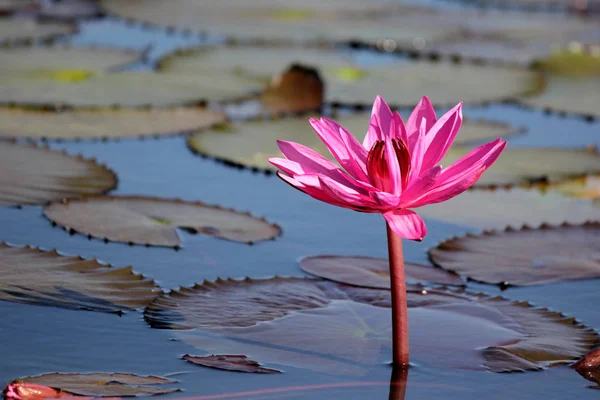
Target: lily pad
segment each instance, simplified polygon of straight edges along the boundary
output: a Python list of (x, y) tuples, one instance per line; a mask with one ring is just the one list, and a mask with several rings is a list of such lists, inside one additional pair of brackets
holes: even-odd
[[(326, 256), (319, 256), (307, 257), (301, 260), (300, 265), (305, 272), (330, 280), (350, 285), (369, 288), (382, 289), (390, 289), (389, 267), (388, 260), (378, 258), (355, 256)], [(405, 267), (406, 282), (416, 281), (452, 285), (463, 285), (463, 281), (456, 275), (447, 272), (441, 269), (430, 266), (406, 262)]]
[(577, 114), (596, 118), (600, 117), (600, 106), (598, 100), (598, 94), (600, 90), (600, 56), (596, 54), (564, 52), (555, 55), (537, 64), (537, 68), (543, 71), (545, 77), (544, 90), (534, 96), (525, 96), (519, 100), (524, 104), (553, 111)]
[(7, 107), (0, 107), (0, 137), (18, 138), (73, 139), (108, 138), (139, 137), (151, 136), (189, 132), (210, 127), (218, 123), (225, 122), (226, 118), (224, 114), (206, 108), (198, 107), (162, 108), (150, 110), (132, 109), (111, 110), (107, 109), (70, 109), (53, 112), (41, 110)]
[(599, 386), (593, 386), (592, 388), (596, 389), (600, 389), (600, 352), (600, 348), (592, 351), (586, 355), (580, 360), (571, 367), (576, 369), (578, 373), (586, 379), (595, 383)]
[[(525, 69), (495, 66), (461, 65), (420, 61), (408, 63), (402, 60), (374, 66), (361, 66), (340, 52), (318, 48), (245, 46), (205, 47), (175, 52), (159, 61), (158, 66), (161, 73), (195, 75), (200, 82), (213, 80), (215, 75), (237, 85), (241, 94), (264, 88), (271, 79), (292, 64), (297, 63), (316, 68), (325, 83), (326, 89), (325, 101), (346, 104), (370, 104), (379, 93), (391, 104), (398, 106), (414, 106), (425, 93), (439, 106), (454, 105), (459, 98), (466, 103), (479, 103), (511, 99), (519, 95), (525, 95), (537, 92), (540, 86), (539, 78), (536, 73)], [(485, 86), (475, 82), (486, 82)]]
[(77, 198), (88, 195), (104, 193), (114, 188), (117, 183), (117, 176), (105, 166), (97, 164), (94, 159), (85, 159), (81, 156), (71, 156), (63, 152), (53, 151), (48, 148), (14, 143), (6, 141), (0, 141), (0, 199), (0, 206), (29, 205), (42, 205), (51, 201), (59, 201), (70, 198)]
[(572, 225), (566, 224), (559, 226), (542, 225), (539, 229), (526, 228), (518, 230), (510, 229), (503, 231), (488, 231), (480, 235), (471, 234), (447, 240), (429, 251), (430, 259), (438, 266), (475, 280), (487, 283), (509, 285), (528, 285), (545, 284), (573, 280), (600, 278), (600, 222)]
[(600, 175), (589, 175), (587, 176), (564, 181), (557, 184), (552, 188), (568, 196), (578, 198), (600, 199)]
[(244, 355), (225, 355), (197, 356), (193, 356), (186, 354), (181, 358), (194, 364), (217, 369), (232, 371), (251, 373), (265, 373), (269, 374), (274, 373), (281, 373), (281, 371), (260, 366), (260, 364), (255, 361), (249, 359)]
[[(233, 164), (257, 168), (270, 171), (276, 171), (268, 161), (269, 157), (279, 157), (281, 153), (277, 146), (276, 140), (288, 140), (301, 143), (324, 155), (329, 156), (328, 150), (310, 126), (308, 120), (310, 116), (303, 116), (272, 121), (251, 121), (223, 126), (197, 133), (188, 139), (188, 145), (196, 152)], [(522, 129), (514, 128), (505, 123), (485, 120), (466, 120), (456, 139), (455, 143), (460, 144), (489, 141), (500, 137), (504, 138), (522, 133)], [(369, 114), (361, 114), (341, 115), (332, 117), (362, 142), (369, 123)]]
[(446, 202), (426, 206), (419, 209), (419, 214), (425, 217), (465, 226), (477, 227), (487, 229), (503, 229), (508, 226), (518, 227), (524, 224), (532, 226), (538, 226), (543, 223), (558, 224), (568, 221), (575, 223), (583, 223), (589, 220), (600, 220), (600, 207), (591, 199), (577, 199), (565, 197), (558, 192), (551, 190), (544, 193), (536, 189), (514, 188), (509, 190), (470, 190)]
[[(330, 291), (320, 289), (325, 285), (343, 287), (347, 286), (324, 281), (298, 278), (276, 278), (268, 280), (218, 281), (172, 292), (159, 298), (146, 309), (145, 318), (155, 327), (196, 330), (178, 332), (177, 337), (203, 350), (218, 354), (229, 352), (252, 355), (253, 359), (338, 374), (360, 374), (366, 372), (365, 368), (389, 357), (391, 342), (391, 321), (389, 308), (327, 297)], [(507, 371), (539, 369), (557, 360), (567, 360), (577, 358), (593, 346), (596, 336), (594, 332), (557, 313), (531, 307), (526, 303), (443, 289), (408, 291), (411, 328), (411, 350), (414, 360), (448, 368), (487, 369), (494, 371)], [(427, 296), (433, 296), (433, 302), (427, 301)], [(248, 313), (250, 318), (239, 318)], [(356, 288), (367, 291), (375, 289)]]
[(42, 46), (10, 47), (0, 49), (0, 72), (2, 76), (10, 74), (17, 78), (28, 78), (32, 80), (45, 79), (66, 82), (76, 82), (88, 79), (111, 69), (115, 69), (140, 60), (143, 54), (137, 51), (106, 48), (57, 46)]
[(99, 16), (101, 12), (99, 4), (96, 0), (52, 0), (50, 1), (38, 1), (39, 8), (35, 14), (42, 18), (56, 20), (72, 20), (86, 18), (90, 18)]
[(17, 384), (21, 383), (42, 385), (79, 395), (87, 396), (106, 397), (118, 397), (145, 395), (152, 395), (172, 393), (180, 390), (176, 388), (155, 387), (158, 385), (175, 383), (175, 381), (166, 378), (155, 376), (140, 376), (128, 373), (100, 373), (96, 372), (87, 374), (73, 373), (51, 373), (37, 376), (33, 376), (19, 379), (14, 382)]
[(266, 220), (253, 217), (248, 213), (242, 213), (234, 210), (201, 203), (152, 197), (132, 196), (106, 196), (88, 198), (78, 201), (53, 202), (44, 209), (44, 215), (52, 221), (68, 229), (95, 237), (112, 241), (146, 245), (175, 247), (181, 244), (177, 228), (242, 243), (250, 244), (275, 238), (281, 234), (280, 228), (276, 225), (268, 223)]
[[(49, 40), (59, 37), (72, 34), (76, 32), (76, 28), (73, 24), (65, 22), (43, 22), (28, 18), (0, 18), (0, 44), (13, 43), (17, 43), (26, 41)], [(3, 50), (0, 50), (0, 58), (4, 65), (4, 57)]]
[(79, 257), (60, 255), (56, 250), (46, 251), (30, 247), (14, 247), (0, 242), (0, 272), (3, 277), (0, 287), (0, 300), (55, 307), (114, 313), (119, 313), (144, 307), (160, 293), (160, 289), (152, 281), (132, 272), (131, 267), (117, 269), (100, 263), (96, 260), (85, 260)]
[(37, 1), (35, 0), (0, 0), (0, 15), (10, 15), (14, 13), (28, 11), (36, 9)]
[(504, 9), (513, 8), (521, 9), (531, 11), (567, 10), (584, 13), (589, 11), (600, 10), (600, 2), (597, 0), (575, 1), (571, 0), (496, 0), (492, 2), (484, 0), (453, 0), (453, 1), (465, 4), (476, 5), (485, 8), (490, 8), (488, 7)]
[(79, 70), (60, 70), (47, 74), (33, 76), (22, 73), (4, 73), (0, 69), (0, 103), (13, 103), (25, 105), (62, 105), (80, 107), (111, 107), (115, 106), (132, 107), (144, 107), (149, 106), (158, 107), (197, 103), (208, 99), (215, 101), (233, 100), (240, 97), (240, 89), (233, 83), (214, 77), (214, 80), (202, 80), (195, 76), (190, 76), (137, 71), (113, 73), (99, 76)]
[[(496, 186), (522, 184), (528, 184), (540, 182), (545, 183), (554, 183), (572, 178), (584, 176), (590, 173), (600, 172), (600, 156), (596, 150), (582, 149), (547, 148), (517, 148), (509, 146), (501, 155), (492, 168), (488, 169), (477, 183), (478, 186)], [(472, 148), (453, 146), (440, 163), (445, 166), (450, 165), (468, 153)]]

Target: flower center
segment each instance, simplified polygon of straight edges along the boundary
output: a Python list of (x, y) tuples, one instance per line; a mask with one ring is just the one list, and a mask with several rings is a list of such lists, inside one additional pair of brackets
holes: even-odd
[(410, 171), (411, 159), (407, 145), (402, 139), (394, 138), (391, 141), (394, 154), (388, 154), (384, 141), (376, 141), (369, 152), (367, 159), (367, 171), (372, 185), (381, 190), (387, 192), (393, 192), (393, 185), (391, 179), (388, 163), (388, 157), (396, 157), (400, 167), (402, 191), (406, 188)]

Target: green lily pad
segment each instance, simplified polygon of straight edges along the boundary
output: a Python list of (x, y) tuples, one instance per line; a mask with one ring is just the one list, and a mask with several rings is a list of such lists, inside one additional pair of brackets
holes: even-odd
[(464, 226), (469, 226), (487, 229), (503, 229), (508, 226), (519, 227), (525, 224), (532, 226), (538, 226), (543, 223), (560, 224), (566, 221), (574, 223), (583, 223), (589, 220), (600, 220), (600, 207), (591, 199), (566, 197), (559, 192), (551, 190), (544, 193), (536, 189), (514, 188), (509, 190), (470, 190), (448, 201), (419, 208), (418, 212), (421, 216)]
[(116, 269), (95, 260), (86, 260), (79, 257), (61, 255), (56, 250), (46, 251), (30, 247), (14, 247), (0, 242), (0, 272), (3, 277), (0, 287), (0, 300), (29, 304), (81, 310), (115, 313), (120, 313), (144, 307), (162, 291), (152, 281), (134, 273), (130, 267)]
[[(496, 186), (520, 184), (529, 184), (538, 182), (553, 183), (593, 173), (600, 172), (600, 156), (595, 150), (583, 149), (543, 148), (519, 148), (508, 146), (491, 168), (486, 171), (478, 182), (477, 186)], [(472, 148), (454, 146), (441, 161), (441, 165), (448, 166), (467, 154)]]
[[(67, 22), (54, 22), (46, 21), (42, 22), (31, 18), (0, 18), (0, 44), (20, 43), (26, 41), (49, 40), (63, 36), (72, 34), (76, 32), (76, 26)], [(1, 66), (4, 62), (4, 57), (3, 50), (0, 50), (0, 58), (2, 62)]]
[(132, 196), (102, 196), (87, 198), (81, 201), (66, 201), (53, 203), (44, 208), (44, 215), (52, 221), (68, 230), (72, 230), (98, 238), (113, 241), (145, 245), (177, 247), (181, 244), (177, 228), (233, 241), (250, 244), (275, 238), (281, 234), (280, 228), (276, 225), (252, 216), (248, 213), (243, 213), (230, 209), (207, 205), (199, 202), (190, 202), (152, 197)]
[(76, 395), (100, 397), (125, 397), (143, 395), (156, 395), (176, 392), (180, 390), (176, 388), (171, 388), (157, 387), (156, 385), (176, 383), (174, 381), (166, 378), (155, 376), (140, 376), (128, 373), (103, 373), (95, 372), (93, 373), (52, 373), (36, 376), (21, 378), (14, 382), (18, 384), (26, 383), (41, 385), (50, 387)]
[(438, 266), (475, 280), (493, 284), (516, 285), (531, 285), (552, 283), (569, 280), (600, 278), (600, 223), (587, 223), (583, 225), (570, 225), (566, 224), (559, 226), (544, 225), (537, 229), (526, 228), (518, 230), (510, 229), (503, 231), (488, 231), (480, 235), (472, 234), (447, 240), (429, 251), (430, 259)]
[[(195, 330), (178, 332), (177, 337), (203, 350), (218, 354), (251, 354), (253, 359), (338, 374), (360, 375), (366, 373), (366, 367), (389, 358), (391, 343), (391, 325), (390, 310), (384, 305), (377, 306), (329, 297), (330, 289), (349, 287), (325, 281), (297, 278), (275, 278), (266, 280), (221, 280), (174, 291), (157, 299), (145, 310), (145, 319), (154, 327)], [(531, 307), (526, 303), (444, 289), (432, 290), (419, 289), (408, 293), (411, 328), (411, 353), (414, 360), (448, 368), (487, 369), (494, 371), (506, 371), (539, 369), (559, 360), (575, 359), (593, 346), (596, 336), (594, 332), (557, 313)], [(366, 292), (373, 289), (355, 288)], [(427, 301), (428, 296), (433, 296), (433, 302)]]
[[(269, 157), (280, 157), (281, 154), (276, 144), (276, 140), (288, 140), (301, 143), (325, 155), (329, 154), (325, 146), (315, 133), (308, 122), (309, 116), (303, 116), (272, 121), (253, 121), (227, 125), (197, 133), (188, 139), (188, 145), (196, 152), (235, 164), (273, 171), (276, 171), (268, 162)], [(520, 134), (523, 130), (514, 128), (505, 123), (482, 120), (466, 120), (454, 143), (461, 144), (489, 141), (501, 137), (506, 137)], [(337, 116), (333, 118), (342, 125), (358, 139), (361, 143), (367, 130), (369, 122), (369, 114), (358, 114)]]
[[(334, 256), (324, 255), (308, 257), (301, 260), (300, 265), (305, 272), (330, 280), (354, 286), (379, 289), (390, 289), (389, 267), (388, 260), (378, 258), (355, 256)], [(406, 282), (416, 281), (450, 285), (463, 285), (463, 281), (456, 275), (447, 272), (441, 269), (430, 266), (406, 262), (405, 267)]]
[(108, 138), (140, 137), (191, 132), (225, 122), (226, 118), (224, 114), (202, 107), (160, 108), (151, 110), (131, 109), (112, 110), (108, 109), (70, 109), (53, 112), (42, 110), (8, 107), (0, 107), (0, 137), (16, 138), (75, 139)]
[(553, 111), (577, 114), (596, 118), (600, 117), (600, 108), (598, 97), (600, 90), (600, 56), (595, 54), (561, 52), (547, 59), (538, 63), (537, 68), (545, 74), (544, 90), (537, 95), (521, 97), (520, 101), (524, 104)]
[[(341, 53), (328, 49), (287, 47), (231, 46), (227, 47), (206, 47), (175, 52), (159, 61), (158, 66), (161, 73), (195, 75), (199, 82), (214, 80), (215, 75), (237, 85), (241, 94), (246, 94), (257, 88), (263, 89), (272, 78), (296, 62), (317, 69), (326, 86), (325, 101), (347, 104), (371, 104), (376, 95), (381, 95), (391, 104), (398, 106), (414, 106), (424, 94), (428, 95), (436, 105), (445, 106), (456, 104), (460, 100), (470, 104), (511, 99), (518, 95), (525, 95), (538, 91), (540, 82), (536, 73), (525, 69), (495, 66), (461, 65), (420, 61), (410, 63), (400, 60), (376, 66), (361, 66)], [(487, 82), (483, 86), (477, 82)]]
[(0, 206), (33, 205), (42, 205), (51, 201), (60, 201), (70, 198), (77, 198), (88, 195), (104, 193), (114, 188), (118, 182), (115, 174), (105, 166), (97, 164), (94, 159), (85, 159), (81, 156), (71, 156), (63, 152), (53, 151), (48, 148), (14, 143), (7, 141), (0, 141), (0, 202)]
[(577, 198), (600, 199), (600, 174), (590, 175), (561, 182), (551, 187), (567, 196)]

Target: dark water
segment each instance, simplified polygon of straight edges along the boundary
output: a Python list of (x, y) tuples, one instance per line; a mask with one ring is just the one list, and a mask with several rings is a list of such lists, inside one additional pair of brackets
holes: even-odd
[[(184, 138), (179, 136), (162, 139), (50, 143), (52, 147), (97, 158), (119, 174), (119, 186), (113, 193), (151, 195), (196, 200), (250, 212), (279, 224), (285, 233), (275, 241), (248, 246), (181, 232), (184, 244), (181, 251), (108, 243), (78, 235), (69, 236), (63, 229), (55, 228), (42, 216), (41, 207), (0, 208), (0, 240), (20, 245), (29, 244), (90, 258), (94, 257), (117, 266), (133, 265), (135, 270), (155, 279), (165, 290), (221, 277), (261, 277), (302, 275), (297, 262), (303, 256), (321, 254), (353, 254), (386, 257), (384, 221), (380, 216), (356, 213), (317, 202), (281, 183), (278, 179), (246, 170), (237, 170), (194, 155), (187, 149)], [(283, 375), (259, 375), (232, 373), (196, 367), (177, 359), (182, 354), (199, 352), (191, 346), (173, 339), (171, 331), (150, 329), (138, 313), (129, 313), (122, 317), (98, 313), (29, 306), (0, 301), (0, 382), (23, 376), (52, 372), (121, 371), (142, 374), (174, 375), (185, 392), (168, 395), (173, 398), (301, 386), (305, 390), (280, 392), (262, 396), (248, 395), (239, 398), (281, 398), (284, 394), (297, 398), (356, 398), (383, 399), (388, 397), (391, 370), (388, 365), (378, 365), (359, 380), (285, 367)], [(431, 365), (416, 365), (410, 370), (406, 399), (538, 399), (596, 398), (599, 392), (587, 388), (588, 382), (567, 367), (557, 367), (545, 371), (512, 374), (443, 370)], [(513, 106), (494, 106), (486, 108), (467, 108), (464, 115), (510, 121), (514, 125), (528, 128), (528, 135), (509, 139), (511, 146), (577, 147), (600, 143), (600, 124), (590, 124), (576, 118), (564, 118), (535, 111), (525, 111)], [(600, 329), (598, 280), (508, 290), (502, 294), (511, 299), (528, 300), (537, 305), (549, 307), (576, 317), (590, 327)], [(109, 20), (85, 23), (74, 42), (80, 44), (103, 44), (139, 48), (153, 45), (150, 62), (173, 47), (207, 42), (203, 39), (170, 35), (157, 30), (146, 30)], [(451, 236), (464, 233), (466, 229), (428, 219), (429, 234), (423, 243), (407, 242), (405, 248), (407, 261), (426, 262), (426, 249)], [(365, 386), (310, 389), (307, 385), (361, 383)], [(362, 63), (381, 62), (374, 54), (355, 52)], [(472, 285), (473, 289), (496, 295), (500, 291), (494, 286)], [(220, 39), (208, 39), (216, 44)]]

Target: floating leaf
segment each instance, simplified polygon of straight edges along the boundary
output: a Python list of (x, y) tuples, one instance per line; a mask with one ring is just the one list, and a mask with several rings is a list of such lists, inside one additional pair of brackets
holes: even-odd
[(188, 132), (209, 127), (225, 121), (225, 115), (206, 108), (197, 107), (165, 108), (149, 110), (131, 109), (113, 110), (97, 109), (91, 110), (71, 109), (54, 112), (31, 109), (0, 107), (0, 137), (24, 138), (73, 139), (137, 137), (149, 136)]
[[(586, 355), (580, 360), (572, 366), (582, 376), (586, 379), (600, 385), (600, 348), (592, 351)], [(596, 389), (600, 389), (600, 386), (593, 386), (592, 388)]]
[(117, 178), (112, 171), (92, 160), (87, 160), (80, 156), (71, 156), (63, 152), (52, 151), (48, 148), (0, 141), (0, 202), (0, 206), (15, 205), (40, 205), (52, 201), (59, 201), (70, 198), (77, 198), (82, 196), (107, 192), (115, 187)]
[(568, 196), (577, 198), (600, 199), (600, 175), (589, 175), (587, 176), (561, 182), (555, 185), (553, 188), (558, 191)]
[(263, 106), (270, 114), (283, 113), (293, 113), (318, 110), (322, 109), (324, 98), (324, 85), (317, 71), (311, 68), (295, 64), (274, 79), (261, 96), (261, 102)]
[(543, 223), (558, 224), (568, 221), (575, 223), (582, 223), (588, 220), (600, 220), (600, 208), (590, 199), (576, 199), (568, 198), (554, 191), (543, 193), (534, 189), (515, 188), (510, 190), (470, 190), (446, 202), (427, 206), (419, 209), (419, 214), (425, 217), (465, 226), (473, 226), (488, 229), (503, 229), (508, 225), (517, 227), (526, 224), (533, 226), (537, 226)]
[[(281, 153), (277, 146), (276, 140), (288, 140), (301, 143), (328, 157), (331, 157), (327, 149), (311, 127), (308, 120), (309, 116), (288, 118), (272, 121), (252, 121), (229, 125), (197, 133), (188, 139), (188, 145), (195, 151), (231, 163), (273, 171), (277, 171), (267, 160), (271, 157), (280, 157)], [(462, 144), (476, 142), (482, 142), (502, 137), (511, 136), (522, 132), (505, 123), (483, 120), (467, 120), (456, 138), (456, 144)], [(342, 115), (332, 117), (362, 142), (367, 130), (369, 122), (369, 114), (362, 114)]]
[(279, 370), (262, 367), (258, 362), (248, 359), (246, 355), (214, 355), (201, 357), (199, 356), (192, 356), (187, 354), (182, 357), (185, 360), (195, 364), (211, 368), (240, 372), (255, 373), (282, 373)]
[(170, 384), (176, 382), (166, 378), (155, 376), (140, 376), (128, 373), (89, 373), (85, 374), (75, 373), (50, 373), (45, 375), (33, 376), (19, 379), (15, 381), (16, 384), (23, 383), (28, 383), (46, 386), (79, 395), (89, 396), (106, 397), (150, 395), (164, 394), (179, 391), (177, 388), (172, 388), (156, 387), (151, 385)]
[(436, 248), (429, 251), (430, 258), (438, 266), (478, 281), (495, 284), (525, 285), (544, 284), (570, 280), (600, 278), (600, 223), (588, 223), (583, 225), (568, 225), (554, 226), (544, 225), (537, 229), (524, 228), (520, 230), (508, 229), (504, 231), (489, 231), (479, 235), (472, 234), (448, 240), (442, 243)]
[[(355, 256), (319, 256), (307, 257), (301, 260), (300, 265), (305, 272), (330, 280), (350, 285), (369, 288), (390, 289), (389, 267), (388, 260), (378, 258)], [(463, 285), (463, 281), (457, 276), (441, 269), (430, 266), (406, 262), (405, 267), (406, 282), (412, 281), (454, 285)]]
[(157, 296), (160, 290), (152, 281), (132, 272), (131, 267), (117, 269), (101, 264), (96, 260), (87, 260), (77, 257), (60, 255), (56, 250), (46, 251), (29, 247), (14, 247), (0, 242), (0, 272), (3, 278), (0, 284), (0, 299), (15, 302), (64, 308), (116, 313), (144, 307)]
[(100, 14), (100, 7), (96, 0), (62, 0), (58, 1), (38, 1), (39, 7), (36, 13), (40, 17), (48, 19), (65, 20), (71, 20), (96, 17)]
[[(365, 374), (364, 367), (382, 361), (382, 350), (387, 358), (391, 345), (391, 326), (390, 309), (384, 304), (373, 306), (345, 300), (340, 297), (347, 289), (389, 293), (389, 291), (351, 287), (320, 280), (297, 278), (275, 278), (266, 280), (218, 281), (175, 291), (160, 297), (146, 309), (145, 318), (154, 327), (197, 330), (177, 333), (179, 338), (204, 350), (217, 354), (229, 352), (252, 355), (253, 359), (340, 374)], [(411, 350), (415, 360), (449, 368), (488, 369), (495, 371), (538, 369), (558, 360), (573, 359), (586, 352), (595, 342), (596, 334), (558, 313), (532, 307), (525, 303), (443, 289), (429, 291), (421, 289), (407, 292), (411, 327)], [(248, 319), (239, 317), (250, 314)]]
[[(27, 18), (0, 18), (0, 43), (8, 43), (25, 41), (44, 40), (50, 40), (58, 37), (75, 33), (76, 28), (73, 24), (64, 22), (42, 22)], [(4, 48), (0, 52), (0, 69), (4, 63)]]
[[(581, 149), (547, 148), (517, 148), (509, 146), (501, 155), (492, 168), (488, 169), (477, 183), (478, 186), (492, 186), (522, 184), (538, 182), (546, 182), (551, 183), (592, 173), (600, 172), (600, 156), (595, 150)], [(454, 146), (442, 160), (441, 164), (445, 166), (455, 162), (469, 152), (471, 148)]]
[(0, 0), (0, 15), (9, 15), (14, 13), (28, 11), (36, 9), (37, 3), (39, 3), (35, 0)]
[(80, 201), (58, 202), (48, 205), (44, 210), (44, 215), (54, 222), (68, 229), (103, 239), (119, 242), (159, 246), (178, 246), (182, 243), (177, 232), (177, 228), (233, 241), (249, 244), (274, 238), (280, 235), (281, 231), (277, 225), (271, 224), (265, 220), (253, 217), (249, 214), (196, 202), (190, 202), (152, 197), (132, 196), (105, 196), (84, 199)]
[[(215, 75), (237, 85), (241, 94), (246, 94), (257, 88), (264, 88), (269, 81), (292, 64), (297, 63), (316, 68), (326, 85), (326, 101), (347, 104), (370, 104), (379, 93), (391, 104), (398, 106), (414, 106), (426, 92), (437, 105), (454, 105), (458, 97), (466, 103), (480, 103), (495, 100), (511, 99), (518, 95), (529, 94), (538, 91), (540, 82), (535, 72), (524, 69), (493, 66), (461, 65), (420, 61), (408, 63), (401, 61), (362, 67), (341, 53), (327, 49), (311, 48), (301, 49), (290, 47), (235, 46), (231, 47), (206, 47), (176, 52), (159, 61), (158, 68), (162, 72), (197, 76), (198, 82), (207, 82), (215, 79)], [(485, 86), (475, 82), (486, 82)]]
[(3, 73), (0, 69), (0, 103), (14, 103), (28, 105), (62, 105), (82, 107), (109, 107), (113, 106), (134, 107), (152, 106), (157, 107), (194, 103), (208, 99), (213, 101), (232, 100), (240, 96), (240, 89), (234, 83), (221, 80), (216, 77), (212, 80), (200, 80), (195, 76), (189, 76), (136, 71), (113, 73), (100, 76), (89, 74), (84, 70), (59, 70), (52, 73), (38, 74), (36, 80), (32, 77), (13, 73)]
[(535, 10), (539, 11), (558, 10), (571, 10), (571, 11), (584, 13), (589, 11), (600, 10), (600, 2), (596, 0), (575, 1), (571, 0), (496, 0), (492, 2), (481, 0), (452, 0), (460, 3), (480, 6), (485, 8), (494, 7), (502, 9), (513, 8), (521, 9), (529, 11)]
[(600, 90), (600, 56), (596, 54), (576, 53), (558, 53), (544, 61), (538, 63), (538, 68), (545, 73), (544, 90), (532, 97), (526, 96), (520, 99), (522, 103), (536, 107), (562, 112), (578, 114), (595, 117), (600, 117), (600, 107), (598, 101), (598, 94)]
[(142, 53), (136, 51), (107, 48), (93, 48), (62, 46), (11, 47), (0, 49), (0, 74), (3, 80), (13, 74), (15, 78), (46, 79), (70, 82), (75, 79), (66, 79), (71, 75), (82, 75), (86, 74), (90, 77), (137, 61), (142, 57)]

